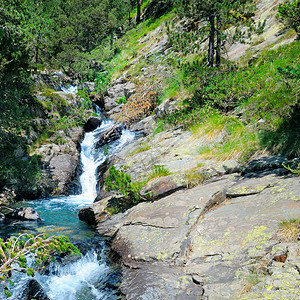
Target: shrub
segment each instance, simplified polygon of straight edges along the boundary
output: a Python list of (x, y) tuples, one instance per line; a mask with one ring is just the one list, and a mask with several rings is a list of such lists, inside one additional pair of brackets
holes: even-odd
[(283, 3), (279, 4), (278, 11), (278, 18), (284, 23), (295, 30), (298, 35), (298, 40), (300, 37), (300, 0), (296, 0), (292, 1), (286, 1)]
[(106, 189), (108, 191), (116, 191), (120, 193), (125, 196), (125, 198), (131, 200), (132, 204), (136, 204), (142, 200), (142, 198), (140, 194), (140, 190), (142, 186), (140, 183), (134, 183), (130, 175), (125, 173), (124, 170), (118, 170), (113, 166), (112, 165), (109, 169), (108, 174), (105, 181)]
[[(36, 236), (29, 234), (23, 234), (16, 236), (12, 236), (5, 241), (0, 238), (0, 279), (3, 283), (4, 291), (6, 296), (10, 298), (9, 284), (14, 285), (10, 278), (13, 271), (23, 272), (28, 274), (30, 276), (34, 276), (34, 272), (37, 270), (41, 270), (46, 263), (50, 261), (56, 261), (55, 255), (68, 254), (75, 254), (80, 255), (79, 250), (74, 245), (70, 243), (68, 238), (64, 236), (50, 237), (44, 234)], [(34, 256), (35, 264), (33, 267), (29, 267), (27, 259), (30, 254)]]
[(145, 83), (145, 84), (137, 86), (135, 94), (131, 95), (127, 102), (124, 105), (121, 110), (121, 112), (113, 117), (116, 121), (120, 123), (124, 122), (128, 124), (139, 121), (145, 117), (149, 116), (156, 106), (157, 94), (154, 90), (153, 86), (149, 83)]

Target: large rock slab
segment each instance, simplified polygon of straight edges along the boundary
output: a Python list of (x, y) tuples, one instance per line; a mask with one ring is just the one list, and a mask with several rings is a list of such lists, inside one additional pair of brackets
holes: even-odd
[[(171, 299), (188, 299), (188, 292), (197, 299), (262, 299), (282, 294), (289, 299), (297, 299), (297, 287), (299, 260), (298, 255), (300, 248), (296, 241), (287, 245), (278, 234), (279, 224), (282, 220), (300, 218), (300, 186), (299, 178), (294, 176), (278, 176), (278, 172), (264, 172), (250, 178), (233, 175), (227, 175), (192, 189), (179, 191), (153, 203), (141, 203), (125, 212), (100, 220), (97, 227), (98, 233), (113, 237), (112, 248), (121, 255), (124, 265), (122, 290), (128, 299), (160, 299), (154, 295), (166, 295)], [(253, 278), (253, 271), (260, 279), (249, 288), (248, 278)], [(164, 279), (168, 279), (165, 288), (162, 283)], [(174, 290), (170, 292), (169, 287), (173, 286)], [(184, 277), (184, 284), (180, 281)]]

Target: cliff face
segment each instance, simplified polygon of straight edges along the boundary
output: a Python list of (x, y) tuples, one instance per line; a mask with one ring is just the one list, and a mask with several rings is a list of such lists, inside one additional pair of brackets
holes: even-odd
[[(0, 203), (7, 205), (15, 200), (34, 199), (51, 195), (67, 194), (71, 188), (71, 183), (75, 176), (79, 160), (79, 147), (84, 134), (83, 125), (88, 118), (92, 113), (90, 102), (90, 109), (87, 104), (88, 100), (67, 89), (63, 90), (63, 86), (67, 86), (71, 84), (71, 79), (66, 77), (60, 72), (48, 73), (42, 72), (31, 77), (31, 100), (27, 106), (25, 112), (28, 116), (26, 125), (12, 146), (14, 150), (11, 155), (12, 165), (16, 165), (19, 169), (19, 173), (9, 177), (4, 188), (0, 198)], [(28, 168), (23, 167), (21, 162), (31, 161)]]

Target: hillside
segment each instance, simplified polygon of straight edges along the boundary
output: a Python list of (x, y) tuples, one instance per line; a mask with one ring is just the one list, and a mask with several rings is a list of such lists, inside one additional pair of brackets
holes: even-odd
[[(82, 137), (108, 119), (114, 122), (111, 128), (97, 133), (94, 155), (101, 153), (103, 160), (97, 167), (98, 190), (94, 204), (79, 211), (79, 219), (95, 226), (98, 233), (111, 241), (111, 248), (122, 260), (121, 298), (132, 299), (298, 299), (300, 295), (299, 285), (300, 175), (300, 107), (299, 98), (300, 90), (299, 1), (264, 0), (258, 1), (191, 1), (174, 0), (116, 1), (93, 0), (91, 6), (79, 0), (57, 1), (42, 1), (39, 7), (29, 0), (22, 7), (9, 0), (0, 5), (1, 44), (0, 57), (0, 95), (3, 100), (0, 104), (0, 150), (0, 205), (10, 205), (15, 201), (36, 199), (42, 197), (78, 194), (80, 189), (78, 178), (82, 171), (79, 156)], [(123, 148), (113, 148), (126, 128), (135, 134), (135, 141), (121, 143)], [(91, 108), (103, 110), (100, 118)]]
[[(104, 184), (93, 206), (83, 211), (80, 217), (86, 221), (86, 213), (95, 217), (98, 232), (113, 239), (112, 248), (121, 255), (123, 262), (123, 280), (121, 288), (127, 299), (164, 299), (168, 294), (168, 299), (281, 299), (295, 299), (299, 297), (298, 279), (299, 245), (296, 234), (299, 230), (299, 178), (284, 167), (297, 174), (299, 169), (299, 77), (287, 75), (289, 71), (297, 73), (299, 69), (299, 45), (294, 31), (282, 25), (276, 17), (279, 1), (258, 1), (255, 19), (259, 22), (266, 20), (262, 33), (243, 43), (228, 46), (222, 57), (221, 69), (206, 68), (206, 44), (201, 44), (198, 51), (190, 51), (199, 41), (185, 31), (185, 27), (192, 28), (188, 20), (180, 21), (172, 10), (159, 18), (145, 21), (116, 42), (115, 47), (122, 50), (108, 64), (107, 75), (112, 81), (105, 94), (98, 100), (109, 116), (118, 122), (124, 122), (140, 136), (114, 157), (111, 163), (118, 171), (106, 170)], [(131, 175), (126, 180), (122, 179), (124, 173)], [(156, 96), (158, 103), (156, 109), (153, 100)]]

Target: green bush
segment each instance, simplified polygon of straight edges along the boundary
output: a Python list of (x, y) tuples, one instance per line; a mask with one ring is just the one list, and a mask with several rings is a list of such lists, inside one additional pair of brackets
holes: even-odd
[(125, 196), (125, 198), (131, 200), (132, 204), (136, 204), (142, 200), (142, 198), (140, 194), (140, 190), (142, 186), (140, 183), (134, 183), (130, 175), (125, 173), (123, 170), (118, 170), (113, 166), (112, 165), (109, 169), (106, 179), (105, 183), (107, 191), (116, 191)]
[(281, 21), (289, 26), (295, 30), (298, 35), (298, 40), (300, 37), (300, 0), (294, 0), (292, 1), (286, 1), (283, 3), (279, 4), (278, 11), (278, 16)]

